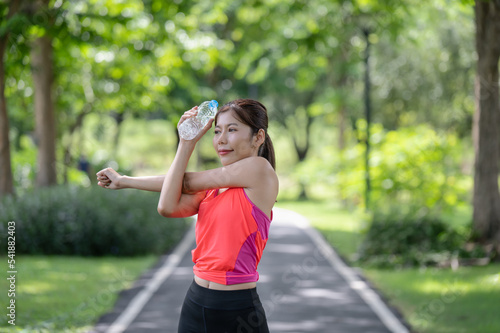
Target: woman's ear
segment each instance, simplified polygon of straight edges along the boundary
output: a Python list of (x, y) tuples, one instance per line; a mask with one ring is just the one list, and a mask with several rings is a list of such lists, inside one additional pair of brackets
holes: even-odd
[(266, 134), (264, 130), (265, 129), (259, 129), (258, 133), (255, 136), (255, 142), (254, 140), (255, 146), (260, 147), (265, 141)]

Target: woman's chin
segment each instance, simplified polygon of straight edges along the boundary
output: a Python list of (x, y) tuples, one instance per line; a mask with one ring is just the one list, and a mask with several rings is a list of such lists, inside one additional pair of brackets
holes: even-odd
[(226, 166), (231, 164), (233, 162), (228, 159), (224, 158), (220, 158), (220, 163), (221, 161), (222, 166)]
[(237, 161), (237, 160), (234, 159), (234, 157), (224, 156), (219, 156), (220, 161), (223, 166), (226, 166), (231, 164)]

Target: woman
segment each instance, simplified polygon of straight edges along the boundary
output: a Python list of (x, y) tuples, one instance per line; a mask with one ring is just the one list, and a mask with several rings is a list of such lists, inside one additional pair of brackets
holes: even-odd
[[(194, 280), (188, 291), (182, 309), (178, 332), (269, 332), (266, 317), (256, 290), (256, 283), (258, 279), (257, 267), (267, 241), (269, 227), (272, 217), (272, 210), (278, 194), (278, 180), (275, 170), (275, 161), (273, 144), (267, 132), (268, 122), (267, 110), (260, 102), (249, 99), (239, 99), (224, 105), (217, 113), (214, 120), (210, 121), (196, 138), (189, 140), (181, 139), (174, 160), (165, 176), (141, 177), (126, 177), (109, 168), (96, 173), (100, 186), (113, 189), (132, 188), (161, 192), (157, 212), (166, 217), (185, 217), (198, 214), (196, 229), (196, 249), (192, 250)], [(211, 127), (215, 120), (213, 145), (221, 160), (223, 167), (199, 172), (186, 172), (186, 167), (197, 142)], [(181, 117), (179, 124), (197, 114), (196, 106)]]

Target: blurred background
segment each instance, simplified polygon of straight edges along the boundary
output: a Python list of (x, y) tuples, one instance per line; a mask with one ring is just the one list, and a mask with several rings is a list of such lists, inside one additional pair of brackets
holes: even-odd
[[(498, 100), (498, 54), (490, 63), (482, 62), (500, 46), (500, 30), (491, 23), (500, 20), (500, 10), (494, 1), (482, 1), (484, 9), (473, 1), (271, 0), (228, 1), (150, 0), (14, 0), (0, 2), (0, 190), (1, 248), (7, 248), (8, 221), (16, 221), (16, 262), (20, 270), (18, 297), (19, 326), (29, 331), (83, 331), (111, 307), (117, 294), (180, 239), (188, 224), (183, 219), (167, 224), (156, 213), (157, 194), (102, 190), (96, 186), (95, 173), (108, 165), (123, 174), (135, 176), (164, 174), (174, 157), (178, 141), (176, 125), (183, 112), (205, 100), (216, 99), (220, 105), (237, 98), (256, 98), (269, 109), (270, 134), (276, 148), (280, 191), (277, 207), (291, 208), (308, 217), (350, 265), (358, 266), (418, 332), (499, 332), (500, 324), (495, 311), (500, 295), (498, 254), (500, 239), (500, 198), (498, 194), (499, 111)], [(209, 133), (198, 145), (188, 168), (193, 171), (219, 166)], [(478, 176), (475, 158), (490, 171), (486, 177)], [(476, 24), (496, 33), (476, 36)], [(478, 74), (478, 63), (488, 66), (491, 76)], [(455, 297), (443, 299), (443, 289)], [(472, 121), (481, 110), (485, 116)], [(107, 275), (96, 282), (94, 275)], [(477, 183), (474, 197), (474, 170)], [(0, 324), (9, 327), (5, 317)]]

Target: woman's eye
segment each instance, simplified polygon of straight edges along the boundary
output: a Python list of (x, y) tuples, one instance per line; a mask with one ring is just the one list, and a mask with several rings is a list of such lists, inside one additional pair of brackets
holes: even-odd
[(220, 133), (220, 131), (219, 130), (215, 130), (214, 133), (216, 135)]
[(231, 128), (227, 131), (232, 132), (236, 131), (236, 129), (232, 128)]

